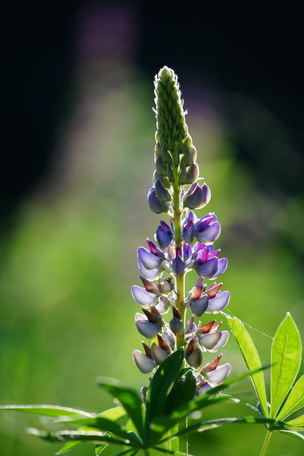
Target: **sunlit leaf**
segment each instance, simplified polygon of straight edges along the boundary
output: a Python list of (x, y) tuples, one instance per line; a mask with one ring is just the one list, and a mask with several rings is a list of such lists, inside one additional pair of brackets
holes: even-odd
[(304, 406), (304, 375), (303, 375), (292, 388), (292, 389), (283, 407), (276, 417), (279, 419), (284, 419), (290, 415), (298, 409)]
[(184, 353), (183, 349), (179, 349), (164, 360), (157, 370), (153, 377), (149, 390), (147, 400), (147, 413), (146, 411), (147, 422), (150, 423), (155, 418), (162, 415), (165, 407), (168, 394), (176, 381), (180, 375), (181, 370), (184, 358)]
[[(257, 350), (253, 342), (251, 337), (240, 320), (237, 318), (226, 315), (229, 325), (231, 328), (239, 346), (247, 366), (249, 370), (253, 370), (261, 367), (262, 366), (260, 358)], [(263, 371), (259, 371), (251, 376), (252, 381), (258, 398), (260, 403), (263, 414), (266, 418), (268, 416), (267, 399), (265, 384), (264, 375)]]
[(69, 442), (68, 442), (55, 454), (59, 455), (63, 454), (69, 451), (82, 442), (78, 441), (71, 441)]
[(143, 422), (142, 409), (142, 400), (139, 393), (134, 389), (122, 386), (120, 383), (115, 380), (107, 378), (98, 378), (98, 385), (108, 392), (120, 402), (133, 422), (140, 436), (143, 438), (144, 434)]
[(95, 456), (100, 456), (103, 451), (107, 448), (109, 444), (102, 444), (104, 445), (100, 445), (96, 446), (95, 451)]
[(301, 433), (296, 431), (286, 430), (280, 430), (279, 432), (283, 434), (284, 434), (294, 437), (298, 439), (304, 440), (304, 434)]
[(188, 403), (193, 400), (196, 390), (196, 381), (191, 369), (182, 372), (182, 373), (173, 386), (167, 398), (164, 410), (164, 414), (168, 415), (181, 406)]
[(0, 405), (0, 410), (5, 410), (18, 411), (27, 413), (40, 415), (52, 417), (88, 417), (90, 418), (95, 416), (94, 414), (81, 410), (65, 407), (50, 405)]
[(282, 404), (291, 388), (300, 368), (301, 362), (302, 347), (299, 332), (290, 314), (288, 312), (285, 318), (280, 325), (274, 338), (271, 353), (271, 359), (272, 363), (270, 388), (271, 394), (271, 400), (270, 417), (275, 418)]
[(125, 441), (115, 437), (109, 435), (99, 431), (69, 430), (65, 430), (54, 432), (50, 432), (38, 430), (33, 428), (29, 428), (28, 432), (50, 442), (58, 442), (81, 441), (95, 444), (99, 442), (106, 443), (110, 443), (123, 446), (127, 445), (132, 446)]
[(286, 421), (286, 425), (292, 426), (295, 427), (304, 427), (304, 415), (302, 415), (298, 417), (287, 422)]

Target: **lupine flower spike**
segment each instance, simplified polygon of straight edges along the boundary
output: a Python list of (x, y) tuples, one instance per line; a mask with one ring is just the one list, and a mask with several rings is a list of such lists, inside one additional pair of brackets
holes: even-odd
[[(220, 330), (221, 323), (214, 320), (203, 322), (195, 320), (209, 314), (216, 314), (228, 305), (230, 298), (230, 291), (220, 291), (224, 283), (214, 281), (226, 270), (228, 262), (226, 258), (220, 258), (220, 249), (213, 247), (221, 232), (221, 226), (215, 214), (210, 212), (198, 217), (194, 211), (202, 209), (209, 203), (212, 193), (206, 183), (200, 184), (197, 152), (187, 128), (178, 80), (173, 70), (164, 66), (155, 77), (155, 104), (156, 124), (154, 161), (155, 169), (147, 198), (149, 208), (155, 213), (168, 216), (168, 220), (161, 220), (155, 232), (155, 240), (146, 239), (147, 247), (139, 247), (137, 253), (138, 266), (143, 287), (134, 284), (131, 290), (133, 298), (141, 305), (143, 313), (136, 313), (135, 319), (137, 329), (152, 345), (142, 342), (144, 352), (133, 350), (133, 360), (142, 373), (153, 373), (158, 367), (174, 350), (184, 347), (185, 355), (185, 364), (193, 369), (196, 380), (198, 395), (217, 385), (221, 384), (230, 373), (231, 368), (229, 363), (219, 365), (222, 354), (202, 366), (206, 354), (216, 352), (224, 347), (229, 337), (229, 332)], [(187, 273), (194, 270), (199, 277), (189, 292), (185, 292), (185, 278)], [(192, 314), (187, 322), (186, 318), (187, 310)]]

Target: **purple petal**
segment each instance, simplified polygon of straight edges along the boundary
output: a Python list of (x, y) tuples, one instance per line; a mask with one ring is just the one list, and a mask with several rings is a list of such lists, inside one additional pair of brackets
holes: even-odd
[(147, 356), (147, 355), (143, 353), (138, 350), (134, 350), (132, 353), (132, 357), (135, 364), (142, 373), (149, 373), (153, 370), (156, 365), (155, 361)]
[(176, 317), (174, 317), (170, 320), (169, 324), (171, 331), (175, 334), (176, 334), (182, 330), (183, 326), (183, 324), (181, 320)]
[(147, 320), (138, 319), (136, 322), (136, 326), (139, 333), (148, 339), (153, 339), (158, 333), (161, 329), (162, 328), (158, 325)]
[(191, 303), (190, 307), (192, 311), (196, 316), (200, 317), (206, 310), (208, 306), (208, 300), (209, 300), (207, 295), (205, 295), (195, 301)]
[(209, 202), (211, 198), (211, 191), (209, 187), (206, 183), (204, 183), (201, 188), (202, 189), (203, 199), (203, 206), (207, 205)]
[(150, 306), (156, 301), (157, 297), (157, 295), (153, 293), (149, 292), (144, 288), (134, 285), (131, 289), (131, 293), (134, 300), (135, 300), (143, 306), (146, 307), (146, 306)]
[(231, 365), (228, 363), (226, 363), (209, 372), (205, 375), (208, 381), (215, 385), (221, 384), (229, 375), (231, 371)]
[(213, 349), (219, 342), (222, 336), (220, 331), (214, 331), (216, 332), (208, 333), (204, 334), (199, 337), (199, 343), (209, 351)]
[(152, 280), (156, 279), (160, 272), (160, 269), (158, 268), (149, 269), (145, 268), (142, 262), (138, 260), (138, 267), (140, 271), (141, 275), (142, 275), (148, 279)]
[(149, 247), (151, 253), (160, 258), (161, 259), (165, 258), (164, 257), (164, 254), (151, 240), (147, 238), (146, 241)]
[(223, 273), (224, 273), (227, 268), (228, 264), (228, 260), (226, 258), (222, 258), (218, 260), (218, 268), (216, 272), (212, 278), (212, 279), (216, 279), (217, 277)]
[(172, 231), (171, 229), (167, 223), (163, 221), (160, 221), (160, 224), (161, 226), (171, 238), (172, 240), (173, 233), (172, 235)]
[(197, 242), (196, 242), (193, 247), (193, 251), (196, 255), (200, 250), (203, 250), (205, 246), (204, 244)]
[(230, 298), (230, 292), (228, 291), (224, 291), (222, 292), (218, 291), (215, 298), (209, 299), (208, 304), (208, 309), (207, 307), (206, 313), (218, 313), (228, 305)]
[(139, 261), (141, 261), (145, 268), (150, 269), (156, 268), (160, 265), (161, 259), (143, 247), (139, 247), (137, 253), (137, 254)]
[(161, 250), (162, 249), (166, 247), (170, 244), (172, 238), (162, 227), (162, 226), (157, 227), (156, 236), (157, 241), (160, 246)]
[(183, 273), (185, 269), (185, 264), (183, 260), (181, 259), (179, 255), (178, 254), (174, 260), (173, 260), (172, 264), (172, 268), (175, 273), (175, 274), (179, 275), (183, 274)]
[(183, 246), (183, 257), (185, 262), (187, 262), (192, 256), (192, 250), (191, 246), (186, 243), (184, 243)]
[(211, 353), (215, 353), (217, 351), (221, 348), (225, 346), (228, 340), (230, 335), (228, 331), (225, 330), (220, 332), (221, 336), (221, 337), (219, 341), (216, 345), (209, 349), (209, 350)]
[(195, 233), (195, 228), (194, 224), (192, 220), (189, 220), (184, 227), (183, 232), (183, 237), (184, 241), (188, 244), (191, 244), (193, 241)]
[(147, 198), (148, 202), (148, 205), (151, 211), (155, 212), (153, 213), (158, 213), (167, 212), (167, 209), (165, 205), (158, 199), (156, 195), (155, 188), (153, 187), (149, 190)]
[(153, 343), (151, 347), (151, 351), (153, 358), (156, 363), (156, 364), (160, 365), (169, 355), (166, 351), (161, 348), (158, 344)]
[(219, 262), (218, 258), (210, 258), (212, 259), (208, 260), (204, 263), (197, 266), (196, 265), (196, 270), (199, 275), (207, 279), (215, 278), (214, 277), (215, 275), (218, 270), (218, 262)]
[(221, 232), (221, 226), (219, 222), (214, 222), (210, 224), (209, 225), (209, 226), (202, 230), (198, 229), (196, 229), (196, 236), (199, 242), (206, 243), (212, 243), (216, 241), (219, 237)]

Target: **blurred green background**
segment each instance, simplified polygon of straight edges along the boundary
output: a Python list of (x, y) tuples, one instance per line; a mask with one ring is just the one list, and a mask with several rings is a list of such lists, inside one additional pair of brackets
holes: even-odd
[[(287, 90), (287, 73), (277, 74), (276, 48), (268, 35), (262, 36), (255, 54), (250, 54), (250, 33), (255, 17), (238, 22), (232, 11), (231, 16), (244, 32), (249, 26), (248, 42), (239, 43), (239, 53), (233, 53), (237, 32), (217, 37), (211, 26), (222, 32), (226, 12), (206, 11), (198, 30), (196, 19), (190, 16), (186, 29), (196, 33), (171, 44), (172, 32), (183, 25), (180, 11), (163, 10), (163, 15), (157, 14), (157, 2), (151, 7), (136, 3), (75, 2), (68, 6), (54, 2), (43, 12), (33, 6), (33, 29), (23, 27), (11, 9), (7, 13), (16, 28), (10, 29), (8, 55), (12, 64), (12, 80), (6, 92), (7, 109), (5, 118), (12, 130), (6, 129), (8, 139), (2, 167), (1, 208), (2, 219), (0, 269), (0, 377), (1, 403), (47, 403), (99, 411), (112, 405), (111, 399), (98, 389), (95, 382), (97, 375), (119, 378), (126, 384), (139, 388), (149, 381), (132, 364), (131, 351), (140, 347), (141, 338), (134, 326), (134, 313), (140, 309), (130, 296), (130, 286), (139, 283), (135, 250), (153, 235), (161, 217), (149, 212), (145, 199), (152, 177), (155, 122), (153, 111), (153, 76), (165, 64), (173, 68), (179, 76), (190, 132), (198, 151), (200, 171), (213, 193), (207, 211), (215, 211), (222, 224), (222, 234), (217, 244), (229, 261), (229, 268), (223, 277), (224, 287), (233, 293), (228, 310), (245, 322), (260, 351), (264, 363), (268, 363), (272, 336), (286, 312), (290, 312), (303, 335), (304, 331), (303, 266), (303, 157), (301, 153), (301, 133), (296, 107), (302, 92), (296, 98), (297, 67), (289, 67), (295, 85)], [(265, 433), (263, 426), (239, 426), (210, 431), (191, 438), (190, 451), (199, 456), (207, 451), (225, 456), (253, 456), (259, 453)], [(1, 456), (20, 456), (53, 455), (61, 446), (48, 444), (26, 434), (28, 426), (49, 427), (47, 421), (20, 414), (1, 413)], [(294, 456), (303, 454), (302, 442), (278, 434), (272, 437), (268, 456)], [(224, 350), (224, 362), (232, 363), (232, 376), (247, 370), (232, 336)], [(232, 405), (206, 411), (206, 418), (251, 414), (249, 407)], [(244, 393), (244, 401), (254, 403), (249, 379), (236, 388)], [(74, 455), (93, 455), (93, 447), (79, 446)], [(268, 67), (264, 67), (264, 47), (273, 51)], [(214, 34), (210, 44), (203, 40), (212, 29)], [(230, 60), (226, 73), (221, 74), (221, 65)], [(250, 72), (247, 57), (256, 73)], [(277, 40), (282, 40), (277, 23)], [(221, 45), (228, 52), (218, 54)], [(22, 73), (15, 73), (23, 62)], [(271, 69), (277, 78), (269, 77)]]

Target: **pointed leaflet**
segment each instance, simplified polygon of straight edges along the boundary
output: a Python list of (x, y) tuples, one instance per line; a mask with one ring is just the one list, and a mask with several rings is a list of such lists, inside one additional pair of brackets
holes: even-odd
[(85, 411), (80, 410), (67, 407), (56, 406), (52, 405), (4, 405), (0, 406), (0, 410), (5, 410), (18, 411), (28, 413), (35, 414), (52, 417), (70, 417), (79, 418), (84, 417), (88, 418), (92, 418), (96, 415)]
[(163, 412), (168, 394), (175, 382), (179, 377), (184, 358), (184, 349), (179, 349), (166, 358), (156, 371), (153, 378), (149, 389), (147, 401), (147, 407), (146, 418), (147, 424), (150, 424), (153, 419), (163, 414)]
[(271, 355), (272, 368), (271, 369), (271, 381), (270, 385), (271, 399), (270, 417), (275, 418), (282, 404), (291, 388), (300, 368), (302, 347), (299, 332), (290, 314), (288, 312), (285, 318), (280, 325), (274, 338), (272, 346)]
[[(239, 346), (247, 366), (249, 370), (254, 370), (259, 368), (262, 366), (258, 352), (249, 334), (239, 319), (235, 317), (231, 317), (225, 314), (228, 320), (229, 325), (231, 328)], [(264, 416), (268, 416), (267, 400), (265, 384), (263, 371), (259, 371), (251, 376), (253, 384), (261, 406)]]
[(299, 430), (304, 430), (304, 415), (302, 415), (298, 417), (285, 423), (286, 425), (286, 427), (292, 426), (294, 430), (296, 427), (298, 431)]
[(304, 406), (304, 374), (292, 388), (292, 389), (283, 407), (277, 416), (278, 419), (284, 419), (300, 408)]
[(133, 423), (142, 439), (144, 431), (143, 428), (142, 405), (142, 401), (139, 393), (134, 389), (121, 386), (116, 380), (107, 378), (98, 378), (98, 385), (108, 392), (113, 396), (119, 401), (126, 411)]

